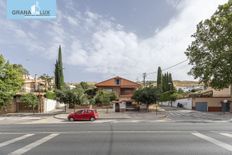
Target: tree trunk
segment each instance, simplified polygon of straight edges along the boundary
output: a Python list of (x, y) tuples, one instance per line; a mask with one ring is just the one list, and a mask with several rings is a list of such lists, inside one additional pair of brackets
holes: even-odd
[(158, 108), (157, 110), (158, 106), (156, 103), (156, 114), (157, 116)]
[[(232, 83), (230, 86), (230, 91), (231, 101), (232, 99)], [(232, 112), (232, 102), (230, 102), (230, 112)]]
[(147, 112), (149, 112), (149, 104), (145, 104), (147, 105)]
[(76, 104), (74, 104), (74, 114), (76, 109)]

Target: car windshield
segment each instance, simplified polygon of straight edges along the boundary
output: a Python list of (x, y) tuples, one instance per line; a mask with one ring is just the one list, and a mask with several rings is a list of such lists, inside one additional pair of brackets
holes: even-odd
[(83, 110), (80, 110), (75, 113), (79, 114), (82, 114), (83, 112)]

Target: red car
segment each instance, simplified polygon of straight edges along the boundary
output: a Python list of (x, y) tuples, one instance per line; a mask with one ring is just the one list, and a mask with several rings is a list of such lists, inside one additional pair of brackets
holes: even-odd
[(80, 110), (74, 113), (70, 113), (68, 116), (68, 120), (70, 121), (74, 121), (78, 120), (76, 121), (84, 120), (88, 120), (93, 121), (97, 119), (98, 119), (98, 114), (96, 110), (92, 109), (82, 109), (84, 110)]

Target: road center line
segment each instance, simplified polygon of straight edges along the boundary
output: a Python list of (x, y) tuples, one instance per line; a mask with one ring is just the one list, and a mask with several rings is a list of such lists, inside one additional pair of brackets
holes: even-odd
[(232, 138), (232, 134), (226, 133), (220, 133), (221, 135), (226, 136)]
[(227, 144), (223, 142), (219, 141), (215, 139), (202, 134), (197, 132), (193, 133), (192, 134), (200, 138), (212, 143), (221, 147), (227, 150), (232, 152), (232, 145)]
[(43, 143), (44, 143), (49, 140), (59, 135), (60, 134), (51, 134), (47, 136), (28, 145), (25, 146), (9, 154), (10, 155), (21, 155), (38, 146), (42, 144)]
[(2, 147), (10, 144), (24, 139), (34, 135), (35, 134), (28, 134), (21, 136), (7, 141), (0, 143), (0, 149)]

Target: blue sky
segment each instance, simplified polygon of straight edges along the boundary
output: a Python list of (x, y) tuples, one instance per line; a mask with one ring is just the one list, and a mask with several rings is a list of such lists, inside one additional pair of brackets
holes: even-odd
[[(63, 59), (64, 65), (65, 81), (69, 82), (90, 81), (100, 81), (110, 77), (118, 75), (134, 80), (142, 80), (142, 73), (156, 71), (158, 66), (165, 68), (186, 59), (184, 52), (193, 39), (190, 36), (196, 31), (196, 24), (202, 20), (210, 17), (214, 12), (219, 4), (223, 4), (227, 0), (141, 0), (57, 0), (57, 18), (53, 20), (12, 20), (6, 19), (6, 0), (1, 0), (0, 5), (0, 54), (3, 54), (12, 63), (19, 63), (29, 70), (30, 75), (47, 73), (53, 76), (54, 65), (57, 55), (59, 45), (62, 45)], [(172, 73), (174, 79), (183, 80), (192, 80), (193, 78), (187, 74), (191, 66), (190, 67), (187, 62), (167, 71)], [(156, 74), (150, 74), (147, 79), (155, 80)]]

